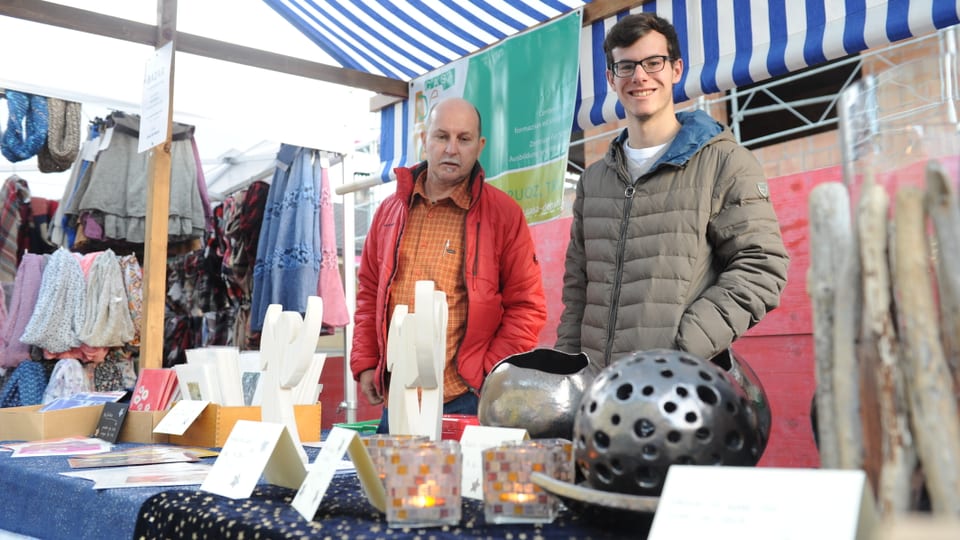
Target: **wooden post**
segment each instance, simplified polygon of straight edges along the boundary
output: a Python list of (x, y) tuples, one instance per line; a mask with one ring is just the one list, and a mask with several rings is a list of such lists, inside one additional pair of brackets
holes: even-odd
[(174, 52), (171, 57), (169, 84), (169, 102), (165, 142), (150, 150), (149, 176), (147, 191), (145, 252), (143, 287), (143, 316), (139, 368), (162, 368), (165, 300), (166, 261), (167, 255), (170, 188), (173, 102), (177, 0), (158, 0), (158, 26), (157, 49), (173, 41)]
[(893, 269), (895, 301), (905, 363), (905, 370), (914, 436), (934, 512), (938, 514), (960, 516), (960, 424), (952, 381), (941, 343), (927, 245), (928, 240), (924, 207), (924, 193), (918, 188), (904, 185), (896, 193)]
[[(911, 480), (916, 464), (916, 456), (908, 420), (908, 411), (903, 374), (899, 365), (899, 345), (892, 315), (891, 283), (888, 262), (888, 222), (889, 198), (884, 188), (867, 179), (862, 189), (858, 212), (858, 226), (863, 288), (862, 340), (860, 360), (863, 365), (861, 381), (862, 386), (873, 390), (876, 408), (871, 408), (866, 398), (862, 408), (866, 439), (864, 469), (875, 467), (873, 456), (880, 452), (879, 474), (874, 477), (876, 496), (881, 514), (885, 516), (903, 514), (911, 509)], [(865, 428), (874, 424), (868, 420), (874, 416), (879, 416), (879, 434)], [(874, 470), (867, 470), (868, 475), (877, 474)]]

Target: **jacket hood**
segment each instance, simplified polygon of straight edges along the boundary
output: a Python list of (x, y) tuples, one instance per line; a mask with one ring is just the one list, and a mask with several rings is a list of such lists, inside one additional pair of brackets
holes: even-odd
[[(700, 110), (689, 112), (676, 112), (676, 117), (681, 127), (665, 153), (649, 170), (652, 171), (667, 163), (677, 166), (682, 166), (700, 149), (712, 139), (724, 133), (726, 128), (706, 113)], [(623, 148), (628, 136), (628, 130), (625, 128), (614, 140), (605, 157), (605, 161), (611, 166), (615, 168), (618, 161), (618, 154), (622, 156)], [(731, 137), (729, 132), (724, 136)]]

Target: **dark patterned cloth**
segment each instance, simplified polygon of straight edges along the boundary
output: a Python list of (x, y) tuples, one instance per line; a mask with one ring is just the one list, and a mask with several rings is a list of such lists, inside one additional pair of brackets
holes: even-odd
[[(133, 539), (207, 539), (242, 538), (277, 539), (315, 538), (358, 540), (388, 538), (452, 539), (456, 538), (601, 539), (626, 537), (620, 534), (602, 529), (565, 510), (553, 523), (545, 525), (498, 525), (485, 523), (481, 501), (464, 499), (463, 516), (458, 526), (417, 529), (389, 528), (384, 516), (369, 503), (355, 474), (342, 474), (333, 478), (313, 521), (306, 521), (290, 504), (295, 494), (294, 490), (271, 485), (258, 485), (250, 498), (236, 500), (205, 492), (180, 489), (159, 493), (145, 500), (138, 513)], [(640, 530), (627, 537), (642, 538)]]
[(48, 377), (43, 367), (40, 363), (31, 360), (27, 360), (19, 364), (0, 390), (0, 407), (15, 407), (41, 404), (44, 391), (48, 383)]

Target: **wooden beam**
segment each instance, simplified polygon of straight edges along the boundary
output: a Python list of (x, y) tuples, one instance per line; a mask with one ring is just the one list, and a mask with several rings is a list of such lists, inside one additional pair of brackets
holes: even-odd
[(584, 6), (583, 26), (586, 26), (596, 21), (601, 20), (613, 15), (632, 8), (641, 6), (654, 0), (595, 0)]
[[(185, 33), (179, 33), (176, 38), (176, 51), (269, 70), (404, 98), (408, 96), (408, 84), (403, 81), (351, 69), (338, 67)], [(0, 5), (0, 14), (16, 18), (145, 45), (155, 46), (159, 27), (138, 22), (39, 0), (4, 0)]]

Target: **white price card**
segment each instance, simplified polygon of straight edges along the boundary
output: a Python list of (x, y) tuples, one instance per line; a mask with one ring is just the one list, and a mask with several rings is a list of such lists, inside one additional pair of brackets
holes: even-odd
[(262, 474), (268, 483), (295, 489), (300, 486), (306, 475), (306, 470), (291, 436), (283, 424), (238, 420), (227, 439), (201, 489), (235, 499), (249, 497)]
[(153, 429), (153, 433), (161, 433), (182, 436), (206, 407), (210, 401), (180, 400), (175, 403)]
[(521, 441), (529, 439), (529, 434), (525, 429), (466, 425), (460, 439), (462, 465), (461, 488), (462, 497), (483, 500), (483, 482), (482, 451), (487, 448), (497, 446), (504, 442), (513, 441)]
[(312, 520), (327, 489), (333, 476), (339, 469), (339, 464), (345, 452), (349, 454), (355, 466), (363, 488), (373, 506), (382, 512), (386, 512), (386, 496), (384, 486), (376, 472), (374, 465), (367, 450), (356, 431), (343, 428), (333, 427), (314, 462), (310, 466), (307, 475), (291, 503), (294, 508), (307, 520)]
[(649, 540), (672, 540), (682, 538), (735, 538), (739, 540), (849, 540), (870, 538), (876, 523), (876, 510), (865, 473), (861, 470), (841, 470), (786, 468), (672, 465), (668, 472), (649, 536)]

